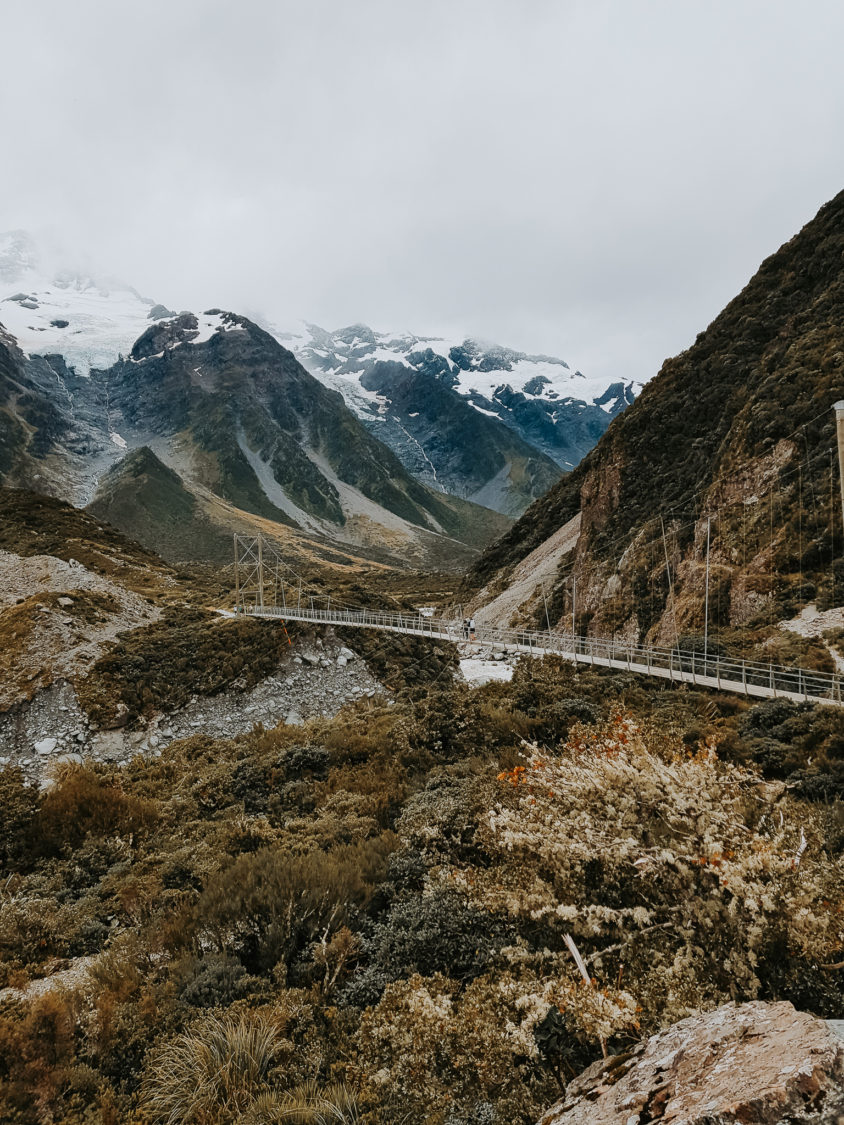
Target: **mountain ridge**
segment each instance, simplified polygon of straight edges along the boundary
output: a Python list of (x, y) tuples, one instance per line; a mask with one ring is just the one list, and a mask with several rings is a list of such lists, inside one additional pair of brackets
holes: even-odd
[[(704, 632), (706, 526), (710, 527), (710, 626), (728, 627), (791, 612), (814, 598), (825, 604), (838, 604), (844, 587), (837, 561), (842, 541), (837, 485), (830, 494), (830, 456), (834, 456), (835, 432), (831, 407), (844, 391), (844, 191), (822, 207), (817, 216), (764, 262), (752, 279), (685, 351), (669, 360), (575, 470), (538, 501), (471, 567), (466, 586), (488, 604), (507, 587), (509, 574), (577, 515), (582, 522), (576, 543), (557, 557), (557, 570), (544, 589), (555, 622), (570, 612), (572, 578), (577, 582), (578, 629), (667, 644), (680, 632)], [(521, 612), (537, 621), (542, 600), (535, 591)]]
[[(641, 385), (634, 382), (590, 380), (558, 358), (543, 354), (530, 354), (471, 337), (441, 337), (377, 332), (361, 322), (332, 332), (308, 322), (297, 330), (271, 329), (315, 376), (342, 393), (350, 408), (393, 449), (407, 467), (434, 487), (442, 487), (470, 499), (478, 499), (515, 516), (576, 464), (605, 430), (612, 418), (632, 402)], [(467, 448), (485, 450), (484, 466), (471, 463)], [(432, 398), (437, 402), (437, 425), (432, 427), (426, 414)]]
[(25, 355), (7, 332), (0, 341), (0, 419), (7, 453), (3, 470), (5, 484), (34, 488), (85, 504), (95, 499), (97, 483), (113, 463), (138, 446), (150, 446), (159, 460), (186, 481), (214, 493), (246, 514), (346, 542), (406, 554), (419, 561), (452, 543), (459, 557), (465, 558), (465, 548), (501, 528), (501, 516), (430, 490), (408, 474), (390, 451), (375, 440), (346, 408), (340, 395), (322, 386), (274, 338), (247, 319), (216, 309), (202, 315), (184, 314), (154, 321), (113, 366), (81, 376), (59, 356)]
[[(312, 348), (287, 361), (289, 335), (220, 309), (177, 313), (118, 281), (98, 277), (94, 271), (48, 270), (47, 257), (25, 231), (0, 235), (0, 310), (16, 373), (0, 399), (4, 475), (10, 483), (51, 490), (84, 505), (93, 501), (98, 485), (121, 455), (148, 446), (162, 463), (191, 483), (260, 518), (376, 548), (381, 526), (396, 550), (398, 538), (418, 538), (417, 529), (476, 547), (507, 525), (492, 513), (513, 519), (557, 481), (633, 396), (632, 385), (598, 386), (554, 357), (524, 353), (479, 340), (379, 334), (361, 324), (331, 334), (311, 325)], [(566, 391), (575, 385), (594, 393), (592, 402), (576, 400)], [(315, 376), (298, 363), (317, 359), (324, 353)], [(236, 356), (235, 337), (249, 356)]]

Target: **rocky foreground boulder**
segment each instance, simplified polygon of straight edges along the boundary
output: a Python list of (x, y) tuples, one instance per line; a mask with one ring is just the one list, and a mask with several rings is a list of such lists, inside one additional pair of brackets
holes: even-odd
[(816, 1123), (844, 1125), (844, 1024), (825, 1021), (794, 1009), (790, 1002), (730, 1004), (682, 1021), (626, 1053), (596, 1062), (568, 1085), (565, 1097), (546, 1113), (538, 1125), (641, 1125), (656, 1121), (678, 1125), (763, 1125)]

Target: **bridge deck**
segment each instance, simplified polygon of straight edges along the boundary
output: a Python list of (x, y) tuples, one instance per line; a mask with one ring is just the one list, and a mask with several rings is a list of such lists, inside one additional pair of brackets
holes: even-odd
[[(481, 625), (476, 630), (471, 642), (481, 649), (536, 655), (556, 654), (573, 661), (731, 692), (757, 698), (780, 698), (842, 706), (842, 675), (727, 658), (696, 653), (652, 649), (637, 645), (622, 645), (612, 641), (548, 632), (502, 629)], [(375, 629), (460, 643), (466, 640), (460, 622), (417, 616), (360, 611), (265, 606), (241, 608), (240, 612), (254, 616), (312, 623)]]

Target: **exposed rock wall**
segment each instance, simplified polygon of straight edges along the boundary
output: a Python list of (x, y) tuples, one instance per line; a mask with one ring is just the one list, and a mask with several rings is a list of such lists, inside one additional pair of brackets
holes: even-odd
[(730, 1004), (680, 1022), (630, 1051), (595, 1063), (567, 1086), (565, 1097), (543, 1116), (539, 1125), (637, 1125), (657, 1121), (679, 1125), (772, 1125), (842, 1125), (844, 1121), (844, 1043), (839, 1026), (795, 1010), (791, 1004), (755, 1002), (741, 1005)]

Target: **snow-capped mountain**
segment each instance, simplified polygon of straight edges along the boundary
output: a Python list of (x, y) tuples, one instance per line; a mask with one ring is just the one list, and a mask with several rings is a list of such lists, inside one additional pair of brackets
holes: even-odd
[(408, 333), (380, 333), (361, 323), (331, 332), (313, 324), (303, 324), (299, 330), (277, 332), (278, 338), (294, 351), (310, 370), (342, 387), (341, 379), (353, 386), (349, 393), (355, 395), (354, 383), (364, 388), (366, 401), (377, 402), (366, 386), (366, 377), (376, 363), (398, 363), (436, 377), (469, 400), (481, 412), (492, 407), (497, 417), (509, 408), (508, 399), (513, 393), (544, 404), (551, 418), (560, 418), (565, 407), (572, 404), (596, 405), (612, 417), (631, 402), (642, 386), (634, 381), (607, 383), (605, 379), (589, 378), (562, 359), (544, 354), (532, 355), (489, 342), (463, 337), (418, 336)]
[[(434, 490), (476, 503), (508, 516), (518, 516), (591, 449), (616, 414), (632, 401), (638, 386), (620, 382), (608, 387), (549, 355), (533, 355), (471, 339), (380, 333), (360, 324), (331, 333), (311, 324), (287, 332), (264, 324), (321, 384), (336, 390), (373, 437), (384, 443), (414, 477)], [(169, 340), (167, 325), (193, 316), (189, 343), (199, 346), (230, 327), (217, 313), (177, 314), (120, 281), (99, 276), (95, 270), (60, 268), (24, 230), (0, 234), (0, 322), (26, 357), (39, 360), (63, 408), (73, 395), (68, 379), (87, 381), (94, 372), (107, 372), (132, 353), (136, 340), (158, 325)], [(113, 425), (110, 441), (122, 450), (124, 438)]]
[(276, 535), (303, 532), (319, 541), (423, 566), (458, 565), (509, 524), (500, 514), (428, 488), (407, 472), (397, 458), (361, 424), (342, 399), (307, 372), (289, 351), (253, 322), (234, 314), (214, 310), (198, 316), (188, 313), (155, 319), (117, 362), (80, 376), (58, 353), (24, 353), (13, 335), (0, 327), (0, 485), (26, 488), (90, 506), (122, 530), (171, 558), (228, 557), (231, 530), (270, 525)]
[[(293, 350), (304, 366), (329, 386), (339, 390), (353, 410), (392, 447), (409, 468), (432, 484), (478, 498), (472, 488), (463, 488), (441, 459), (449, 454), (441, 426), (436, 426), (425, 441), (422, 405), (433, 395), (441, 412), (449, 398), (461, 400), (465, 408), (504, 426), (565, 471), (574, 467), (604, 432), (612, 418), (632, 402), (642, 385), (632, 381), (613, 382), (588, 377), (558, 357), (530, 354), (471, 338), (449, 338), (377, 332), (360, 323), (332, 332), (308, 323), (290, 331), (275, 330), (278, 339)], [(484, 502), (512, 514), (522, 500), (499, 488), (497, 498), (485, 494)]]
[(149, 327), (150, 321), (174, 313), (119, 281), (94, 277), (79, 272), (50, 269), (39, 247), (26, 231), (13, 231), (0, 235), (0, 322), (15, 338), (23, 351), (31, 355), (59, 354), (80, 375), (87, 375), (92, 368), (104, 369), (115, 363), (120, 355), (128, 353), (136, 339)]

